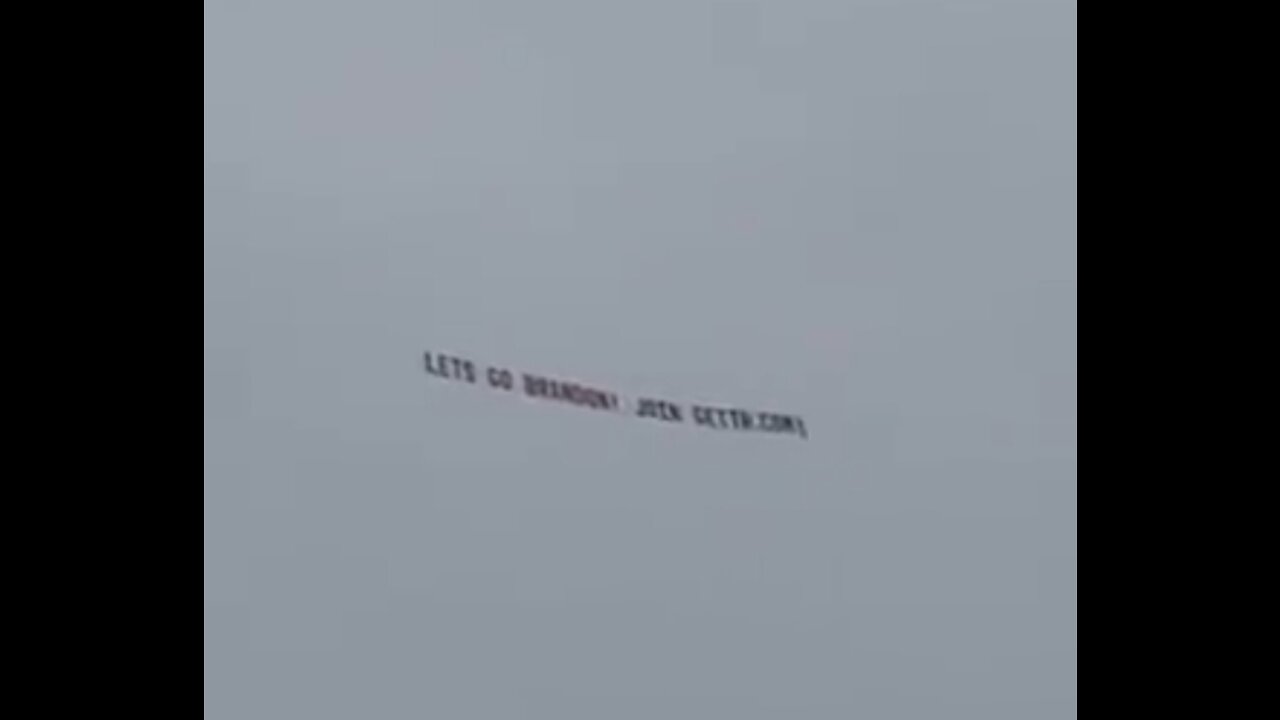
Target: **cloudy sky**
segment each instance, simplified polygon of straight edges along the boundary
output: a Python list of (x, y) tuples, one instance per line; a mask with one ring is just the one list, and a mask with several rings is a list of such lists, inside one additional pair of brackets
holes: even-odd
[[(1076, 717), (1076, 602), (1076, 3), (1053, 0), (205, 0), (205, 552), (205, 709), (208, 720), (641, 719), (1057, 720)], [(423, 372), (424, 350), (592, 383), (622, 393), (803, 414), (810, 440), (645, 422), (442, 381)]]

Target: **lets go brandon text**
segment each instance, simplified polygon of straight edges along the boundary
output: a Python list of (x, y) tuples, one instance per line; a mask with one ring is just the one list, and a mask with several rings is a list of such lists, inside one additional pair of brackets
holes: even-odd
[(807, 439), (807, 431), (803, 419), (796, 415), (694, 404), (684, 405), (669, 400), (641, 397), (634, 403), (629, 403), (612, 391), (579, 383), (527, 373), (516, 374), (501, 366), (487, 366), (481, 371), (474, 361), (453, 355), (427, 352), (423, 356), (426, 373), (434, 377), (474, 385), (484, 384), (494, 390), (520, 393), (529, 398), (558, 402), (599, 411), (670, 423), (685, 423), (690, 420), (695, 425), (713, 429), (792, 434)]

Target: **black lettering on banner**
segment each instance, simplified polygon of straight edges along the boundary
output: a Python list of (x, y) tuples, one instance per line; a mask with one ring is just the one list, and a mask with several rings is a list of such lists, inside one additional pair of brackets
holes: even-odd
[(460, 358), (424, 352), (424, 366), (427, 373), (438, 377), (465, 381), (471, 383), (475, 383), (475, 370), (472, 362)]
[(509, 390), (513, 390), (513, 380), (511, 372), (502, 368), (490, 367), (486, 373), (489, 385), (495, 388)]
[(432, 353), (428, 352), (424, 352), (424, 366), (426, 373), (434, 375), (442, 375), (434, 366)]
[[(544, 378), (528, 374), (522, 374), (524, 393), (530, 397), (539, 397), (577, 406), (601, 410), (617, 410), (619, 405), (617, 396), (597, 389), (584, 386), (577, 383)], [(498, 378), (491, 378), (491, 382), (495, 382)], [(509, 373), (506, 382), (510, 384)]]
[(527, 374), (522, 374), (524, 392), (527, 396), (534, 397), (541, 395), (542, 383), (541, 379)]
[(588, 391), (592, 408), (597, 410), (608, 411), (615, 409), (611, 401), (612, 395), (604, 391), (596, 389), (592, 389)]
[[(808, 435), (804, 419), (798, 415), (691, 404), (685, 405), (657, 398), (640, 397), (635, 405), (615, 393), (569, 381), (552, 379), (527, 373), (520, 373), (521, 388), (527, 397), (547, 399), (570, 405), (668, 422), (684, 423), (686, 406), (694, 424), (715, 429), (793, 434), (807, 440)], [(477, 364), (464, 358), (432, 352), (423, 352), (423, 367), (428, 375), (474, 384), (478, 381)], [(499, 366), (485, 366), (484, 379), (491, 388), (514, 391), (516, 379), (511, 371)]]
[(646, 398), (641, 398), (638, 402), (638, 408), (636, 413), (637, 417), (649, 417), (668, 422), (684, 422), (679, 406), (666, 401)]
[(758, 422), (761, 429), (768, 432), (792, 434), (796, 434), (803, 438), (807, 439), (807, 432), (802, 419), (797, 416), (782, 415), (770, 412), (759, 412), (758, 417)]

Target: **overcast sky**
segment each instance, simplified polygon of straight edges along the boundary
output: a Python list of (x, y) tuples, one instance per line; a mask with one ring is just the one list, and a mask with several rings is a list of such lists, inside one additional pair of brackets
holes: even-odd
[[(541, 0), (205, 0), (205, 707), (208, 720), (767, 720), (1057, 720), (1076, 717), (1077, 594), (1076, 155), (1076, 3), (1062, 0)], [(439, 380), (423, 372), (424, 350), (594, 383), (622, 394), (793, 412), (804, 416), (810, 440), (640, 421)]]

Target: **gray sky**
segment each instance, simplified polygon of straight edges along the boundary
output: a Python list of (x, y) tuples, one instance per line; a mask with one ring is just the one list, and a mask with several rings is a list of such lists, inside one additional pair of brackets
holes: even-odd
[[(1076, 11), (1074, 1), (588, 0), (205, 0), (205, 708), (209, 720), (638, 719), (1056, 720), (1076, 717)], [(626, 393), (801, 413), (811, 439), (719, 432), (615, 417), (433, 380), (421, 370), (427, 349), (595, 383)]]

